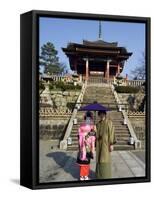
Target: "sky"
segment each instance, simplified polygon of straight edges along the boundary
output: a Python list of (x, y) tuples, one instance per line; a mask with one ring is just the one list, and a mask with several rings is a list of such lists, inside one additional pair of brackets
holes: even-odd
[[(59, 60), (60, 62), (65, 64), (70, 69), (69, 65), (69, 61), (67, 57), (61, 48), (66, 47), (69, 42), (78, 43), (82, 43), (83, 39), (93, 41), (98, 40), (99, 26), (99, 20), (67, 19), (61, 18), (40, 17), (39, 22), (40, 28), (39, 33), (40, 39), (39, 37), (40, 50), (42, 45), (48, 42), (53, 43), (55, 47), (58, 52)], [(109, 42), (118, 42), (118, 46), (126, 47), (128, 52), (133, 52), (133, 54), (125, 63), (124, 68), (122, 74), (124, 77), (127, 73), (131, 80), (131, 70), (140, 65), (140, 61), (142, 58), (142, 53), (145, 52), (145, 23), (133, 23), (123, 22), (101, 21), (102, 35), (102, 40)]]

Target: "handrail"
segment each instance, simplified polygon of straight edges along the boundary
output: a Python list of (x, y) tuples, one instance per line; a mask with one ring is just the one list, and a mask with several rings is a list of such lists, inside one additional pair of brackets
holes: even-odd
[(82, 102), (85, 91), (87, 84), (87, 82), (85, 82), (82, 87), (81, 92), (76, 102), (74, 109), (72, 113), (72, 115), (69, 121), (65, 134), (63, 139), (60, 143), (60, 149), (66, 150), (67, 148), (67, 140), (71, 133), (73, 125), (73, 121), (75, 118), (78, 110), (81, 104), (80, 103)]

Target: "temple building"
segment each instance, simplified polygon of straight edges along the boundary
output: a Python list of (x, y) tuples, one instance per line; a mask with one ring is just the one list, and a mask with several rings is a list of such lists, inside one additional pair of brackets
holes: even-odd
[(132, 52), (128, 52), (126, 48), (118, 46), (118, 42), (107, 42), (101, 39), (101, 27), (99, 24), (99, 36), (98, 40), (94, 41), (83, 40), (83, 44), (73, 43), (68, 43), (67, 47), (62, 49), (69, 59), (70, 66), (71, 70), (75, 71), (80, 75), (84, 78), (82, 79), (88, 80), (90, 75), (91, 76), (98, 76), (98, 75), (103, 77), (103, 79), (108, 80), (112, 79), (120, 74), (123, 70), (125, 61), (132, 55)]

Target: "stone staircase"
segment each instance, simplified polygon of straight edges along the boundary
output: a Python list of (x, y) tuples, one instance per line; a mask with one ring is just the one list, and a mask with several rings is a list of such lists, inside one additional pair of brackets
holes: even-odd
[(117, 110), (118, 106), (117, 108), (116, 101), (113, 94), (112, 93), (111, 89), (108, 84), (102, 84), (98, 86), (87, 86), (83, 100), (83, 106), (84, 104), (86, 105), (92, 103), (94, 103), (94, 101), (98, 101), (97, 102), (102, 104), (107, 107), (111, 110)]
[[(83, 100), (83, 104), (81, 105), (87, 105), (88, 103), (92, 103), (95, 101), (104, 105), (105, 106), (109, 107), (110, 111), (108, 113), (108, 117), (112, 120), (115, 130), (115, 134), (117, 142), (114, 146), (114, 150), (133, 150), (134, 148), (134, 146), (128, 144), (130, 134), (126, 124), (125, 126), (123, 123), (123, 121), (124, 121), (122, 113), (118, 111), (118, 108), (113, 94), (109, 85), (105, 84), (100, 85), (102, 86), (93, 86), (89, 85), (87, 86)], [(76, 118), (78, 123), (73, 125), (72, 132), (71, 131), (72, 144), (70, 145), (68, 145), (68, 150), (78, 150), (78, 137), (77, 139), (78, 129), (79, 127), (81, 122), (83, 122), (83, 120), (84, 112), (78, 111)], [(98, 117), (96, 117), (96, 123), (99, 121)]]
[(118, 111), (110, 111), (109, 113), (108, 111), (109, 118), (112, 120), (114, 128), (115, 128), (115, 132), (116, 140), (117, 141), (114, 147), (115, 150), (132, 150), (134, 149), (134, 145), (129, 145), (128, 143), (130, 135), (129, 130), (127, 126), (127, 125), (124, 124), (124, 121), (122, 113)]

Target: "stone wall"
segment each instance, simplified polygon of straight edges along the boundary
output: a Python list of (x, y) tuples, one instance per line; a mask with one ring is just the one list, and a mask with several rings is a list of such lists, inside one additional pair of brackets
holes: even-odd
[(74, 91), (63, 91), (65, 92), (59, 91), (51, 91), (51, 99), (53, 103), (53, 107), (54, 107), (59, 110), (65, 110), (70, 109), (72, 108), (70, 104), (68, 103), (75, 103), (75, 102), (77, 99), (80, 93), (78, 90), (78, 92)]
[[(40, 114), (39, 127), (39, 134), (40, 140), (49, 140), (53, 143), (53, 147), (58, 147), (60, 142), (63, 138), (71, 115), (70, 115), (75, 105), (75, 103), (80, 93), (80, 91), (57, 91), (51, 90), (50, 92), (48, 85), (45, 85), (45, 89), (40, 96), (40, 112), (43, 108), (54, 112), (46, 113), (47, 115)], [(63, 112), (64, 116), (62, 114)], [(70, 113), (69, 115), (67, 114)]]
[(58, 141), (58, 145), (60, 141), (63, 138), (68, 122), (70, 118), (66, 118), (66, 117), (64, 118), (60, 118), (44, 120), (40, 120), (39, 125), (39, 136), (41, 140), (53, 140)]
[(139, 110), (139, 108), (141, 105), (143, 101), (145, 94), (141, 92), (139, 92), (135, 94), (123, 93), (118, 93), (118, 96), (122, 104), (128, 104), (128, 109), (131, 110)]
[[(39, 129), (39, 134), (40, 140), (48, 140), (52, 141), (53, 147), (58, 147), (60, 142), (63, 138), (70, 118), (70, 115), (68, 115), (68, 111), (72, 111), (74, 107), (76, 101), (80, 93), (80, 91), (57, 91), (51, 90), (50, 92), (48, 85), (46, 85), (44, 90), (40, 96), (40, 108), (50, 108), (47, 110), (53, 111), (53, 113), (47, 113), (49, 114), (47, 116), (43, 116), (43, 118), (40, 114)], [(60, 114), (63, 112), (65, 116), (60, 116), (58, 115)], [(54, 115), (50, 117), (50, 114)]]
[(52, 110), (66, 111), (71, 110), (73, 109), (73, 105), (76, 101), (80, 93), (80, 91), (55, 91), (53, 90), (49, 91), (49, 90), (46, 86), (46, 88), (40, 96), (40, 106), (49, 106), (54, 109)]

